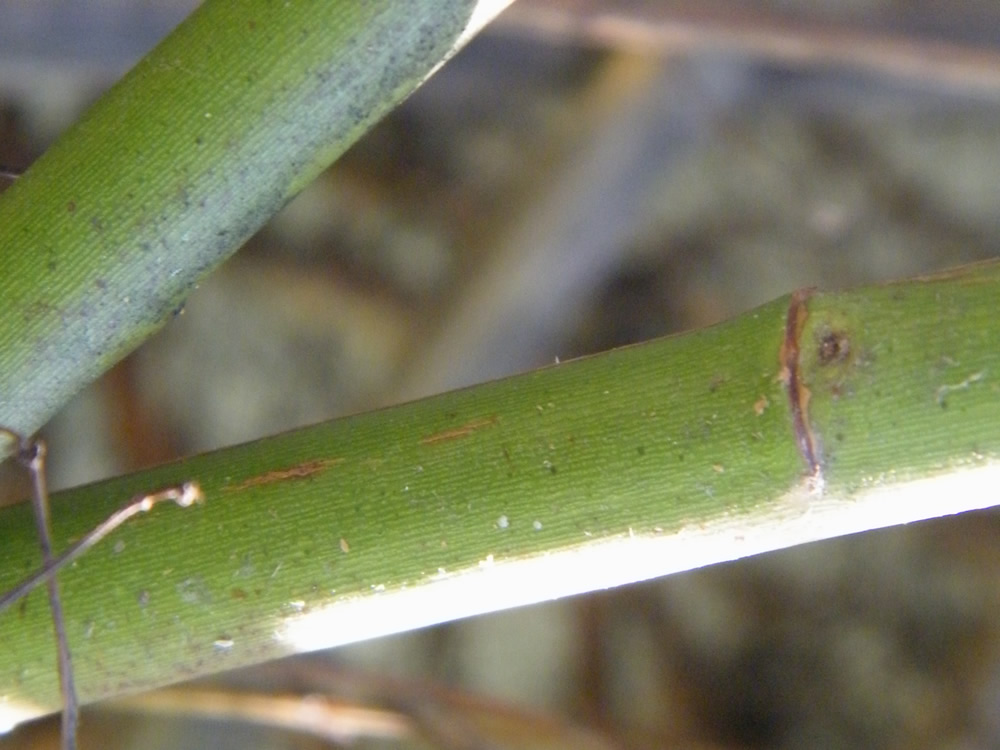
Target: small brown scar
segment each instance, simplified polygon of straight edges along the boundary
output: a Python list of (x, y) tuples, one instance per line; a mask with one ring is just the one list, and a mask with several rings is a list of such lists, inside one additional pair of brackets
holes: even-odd
[(799, 370), (800, 340), (805, 323), (808, 317), (807, 300), (813, 294), (813, 289), (801, 289), (792, 294), (786, 318), (785, 334), (780, 349), (780, 368), (779, 378), (786, 387), (789, 397), (797, 446), (807, 465), (814, 489), (819, 489), (822, 485), (822, 471), (813, 435), (808, 422), (808, 405), (811, 393), (808, 388), (801, 382)]
[(769, 405), (769, 401), (766, 395), (762, 394), (755, 402), (753, 406), (754, 413), (758, 416), (762, 415)]
[(238, 491), (288, 480), (306, 478), (319, 473), (330, 467), (344, 462), (344, 458), (334, 458), (332, 459), (319, 459), (305, 462), (283, 469), (274, 470), (248, 478), (238, 483), (224, 486), (222, 490), (227, 492)]
[(466, 437), (485, 427), (495, 426), (499, 422), (499, 418), (495, 415), (474, 420), (461, 426), (429, 435), (424, 437), (419, 440), (420, 444), (427, 445), (443, 442)]
[(850, 355), (850, 344), (846, 334), (840, 331), (831, 331), (822, 336), (819, 343), (818, 354), (818, 360), (821, 365), (827, 365), (845, 360)]

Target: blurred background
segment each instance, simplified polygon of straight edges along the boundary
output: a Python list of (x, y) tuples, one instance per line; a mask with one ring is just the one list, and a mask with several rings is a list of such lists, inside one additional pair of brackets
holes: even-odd
[[(82, 483), (197, 452), (725, 319), (801, 286), (839, 288), (909, 276), (1000, 254), (1000, 6), (987, 0), (853, 0), (837, 3), (779, 0), (519, 0), (500, 19), (314, 183), (191, 296), (182, 315), (71, 403), (45, 430), (55, 487)], [(1000, 748), (1000, 513), (989, 511), (816, 544), (643, 584), (484, 617), (220, 676), (174, 692), (85, 710), (81, 747), (162, 748), (623, 748)], [(0, 164), (23, 169), (107, 87), (197, 5), (193, 0), (6, 0), (0, 3)], [(1, 748), (55, 747), (58, 724), (44, 720), (0, 738)], [(26, 497), (27, 481), (7, 467), (0, 478), (8, 501)], [(303, 704), (322, 715), (321, 729), (301, 718)]]

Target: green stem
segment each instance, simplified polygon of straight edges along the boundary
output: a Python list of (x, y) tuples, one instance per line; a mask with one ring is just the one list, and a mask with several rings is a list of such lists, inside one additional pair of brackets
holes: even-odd
[[(1000, 263), (992, 262), (932, 278), (835, 294), (793, 295), (713, 328), (631, 347), (400, 406), (334, 421), (53, 496), (53, 538), (58, 549), (85, 532), (133, 495), (193, 478), (205, 490), (206, 505), (190, 509), (163, 508), (126, 525), (60, 576), (81, 698), (91, 701), (303, 651), (650, 577), (826, 537), (994, 504), (1000, 441), (1000, 322), (994, 312), (1000, 285)], [(9, 708), (31, 714), (55, 708), (59, 699), (45, 598), (35, 592), (0, 621), (0, 678)], [(38, 564), (27, 507), (0, 511), (0, 546), (8, 563), (0, 573), (0, 588), (10, 586)], [(803, 449), (790, 394), (799, 393), (798, 406), (813, 452)]]
[(110, 91), (0, 198), (0, 362), (0, 423), (27, 435), (37, 430), (64, 402), (158, 328), (205, 273), (216, 266), (375, 121), (417, 87), (480, 26), (511, 0), (332, 1), (208, 0)]
[[(59, 576), (80, 695), (91, 701), (313, 648), (658, 575), (814, 539), (991, 504), (1000, 444), (1000, 324), (995, 315), (1000, 266), (988, 263), (939, 278), (834, 295), (800, 295), (765, 306), (725, 325), (243, 445), (53, 496), (53, 546), (62, 550), (132, 497), (192, 478), (206, 491), (205, 507), (160, 510), (126, 525)], [(392, 2), (210, 0), (104, 98), (0, 199), (0, 359), (0, 424), (31, 433), (64, 401), (157, 327), (194, 284), (387, 109), (413, 89), (487, 17), (475, 0)], [(0, 618), (0, 720), (15, 721), (58, 706), (55, 648), (44, 597), (35, 592)], [(39, 564), (29, 508), (20, 506), (0, 511), (1, 588), (9, 587)]]

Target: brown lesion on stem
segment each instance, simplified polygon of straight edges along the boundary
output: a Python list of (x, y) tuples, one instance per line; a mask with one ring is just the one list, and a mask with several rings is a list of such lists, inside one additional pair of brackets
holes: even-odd
[(786, 318), (785, 334), (780, 349), (779, 357), (781, 367), (779, 377), (786, 387), (789, 398), (797, 446), (807, 465), (814, 489), (820, 489), (822, 481), (822, 471), (815, 440), (810, 427), (808, 417), (809, 390), (802, 381), (800, 371), (800, 342), (805, 323), (808, 317), (807, 299), (813, 294), (813, 289), (801, 289), (792, 294)]
[(818, 362), (822, 367), (847, 360), (850, 355), (850, 341), (844, 332), (837, 330), (829, 330), (820, 338), (818, 348)]
[(466, 437), (483, 428), (494, 426), (499, 422), (499, 418), (495, 415), (482, 418), (471, 421), (461, 426), (429, 435), (420, 439), (420, 444), (427, 445), (443, 442)]
[(296, 479), (308, 478), (344, 461), (343, 457), (342, 458), (320, 459), (300, 463), (290, 467), (274, 470), (248, 478), (236, 484), (230, 484), (225, 486), (221, 489), (226, 492), (238, 491), (284, 481)]

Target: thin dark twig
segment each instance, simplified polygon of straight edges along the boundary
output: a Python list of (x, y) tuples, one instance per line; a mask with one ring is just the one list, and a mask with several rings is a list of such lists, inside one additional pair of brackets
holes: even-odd
[(187, 507), (197, 502), (203, 502), (204, 496), (197, 482), (186, 482), (180, 485), (166, 488), (154, 493), (134, 496), (130, 501), (57, 557), (47, 564), (32, 573), (18, 584), (0, 597), (0, 613), (9, 608), (12, 604), (55, 576), (57, 572), (77, 559), (119, 526), (134, 516), (150, 510), (157, 504), (164, 501), (173, 501), (181, 507)]
[[(62, 745), (65, 750), (75, 750), (78, 718), (78, 703), (73, 674), (72, 661), (57, 580), (53, 576), (47, 580), (48, 596), (57, 643), (60, 685), (63, 705), (62, 722)], [(53, 557), (48, 508), (48, 495), (45, 477), (45, 464), (46, 448), (44, 442), (27, 438), (5, 428), (0, 428), (16, 445), (15, 457), (29, 472), (32, 478), (32, 504), (44, 565), (48, 568), (53, 562)]]
[[(58, 646), (59, 674), (63, 702), (62, 723), (62, 743), (64, 750), (75, 750), (78, 719), (78, 703), (71, 656), (57, 579), (53, 576), (47, 583), (49, 603)], [(53, 561), (45, 468), (46, 445), (40, 440), (28, 440), (22, 442), (19, 459), (31, 474), (33, 487), (32, 502), (44, 564), (48, 567)]]
[(0, 460), (13, 454), (32, 476), (32, 502), (43, 558), (43, 567), (31, 575), (0, 598), (0, 612), (42, 584), (47, 584), (50, 605), (59, 653), (59, 672), (63, 704), (62, 721), (62, 750), (75, 750), (79, 710), (74, 681), (72, 663), (56, 575), (58, 571), (69, 564), (134, 515), (147, 511), (163, 500), (171, 500), (184, 507), (203, 500), (203, 495), (197, 482), (189, 482), (153, 493), (137, 496), (56, 558), (52, 552), (45, 467), (46, 446), (42, 441), (28, 439), (9, 429), (0, 426), (0, 435), (5, 436), (14, 446), (4, 446), (5, 453), (0, 454)]

